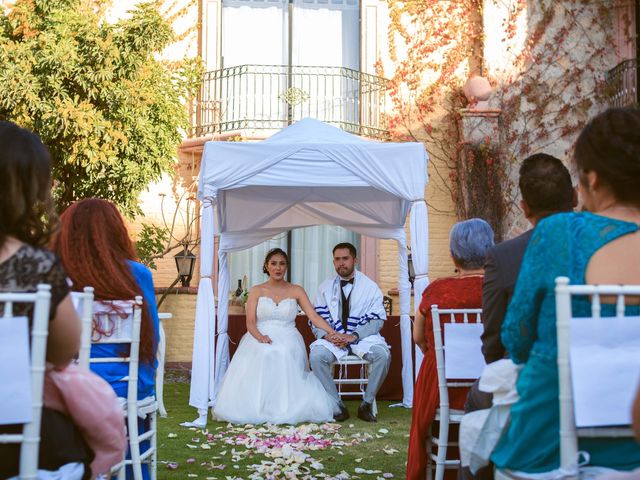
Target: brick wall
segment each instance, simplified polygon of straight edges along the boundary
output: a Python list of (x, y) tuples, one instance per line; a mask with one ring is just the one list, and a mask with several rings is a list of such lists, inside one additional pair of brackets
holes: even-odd
[[(173, 318), (163, 321), (163, 326), (166, 336), (166, 362), (191, 362), (194, 332), (196, 301), (196, 295), (192, 294), (168, 294), (158, 311), (173, 313)], [(159, 294), (156, 299), (159, 300), (160, 296)]]

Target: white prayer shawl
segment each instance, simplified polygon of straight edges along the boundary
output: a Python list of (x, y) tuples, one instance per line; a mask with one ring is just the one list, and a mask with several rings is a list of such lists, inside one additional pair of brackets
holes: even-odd
[[(345, 332), (341, 319), (341, 293), (340, 276), (337, 275), (326, 280), (320, 285), (314, 306), (317, 313), (330, 324), (336, 332), (351, 334), (359, 327), (367, 324), (372, 320), (386, 320), (386, 311), (384, 310), (382, 293), (376, 283), (371, 280), (364, 274), (356, 270), (353, 285), (349, 298), (350, 311)], [(361, 339), (355, 344), (350, 345), (352, 352), (362, 358), (374, 345), (387, 345), (382, 335), (374, 334)], [(325, 339), (318, 339), (311, 344), (312, 349), (317, 346), (323, 346), (329, 350), (339, 359), (348, 354), (348, 350), (344, 348), (339, 348)]]

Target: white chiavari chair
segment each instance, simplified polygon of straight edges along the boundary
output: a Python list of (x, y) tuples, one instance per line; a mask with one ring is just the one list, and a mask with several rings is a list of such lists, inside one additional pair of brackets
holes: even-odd
[(0, 443), (20, 443), (19, 475), (20, 479), (28, 480), (37, 479), (41, 418), (43, 403), (43, 388), (49, 320), (51, 289), (50, 285), (39, 284), (36, 293), (0, 293), (0, 304), (4, 304), (3, 309), (3, 318), (14, 320), (13, 307), (17, 304), (30, 303), (34, 304), (31, 332), (30, 361), (31, 411), (31, 421), (23, 425), (21, 434), (0, 434)]
[[(460, 464), (459, 459), (447, 459), (447, 446), (457, 446), (457, 442), (449, 442), (449, 428), (451, 424), (459, 424), (464, 414), (463, 410), (450, 409), (448, 387), (470, 387), (479, 376), (485, 361), (481, 360), (477, 368), (478, 374), (468, 378), (452, 377), (446, 372), (445, 363), (447, 333), (445, 329), (445, 341), (443, 342), (441, 322), (455, 324), (470, 325), (471, 335), (477, 335), (478, 343), (468, 347), (474, 350), (468, 352), (456, 351), (456, 355), (467, 355), (482, 358), (480, 336), (483, 331), (476, 326), (482, 324), (482, 309), (440, 309), (436, 304), (431, 307), (440, 403), (436, 413), (435, 421), (439, 421), (439, 429), (437, 437), (432, 426), (432, 433), (427, 453), (429, 457), (427, 472), (427, 478), (431, 479), (433, 475), (433, 465), (435, 461), (435, 480), (443, 480), (445, 469), (457, 469)], [(435, 446), (435, 453), (432, 451)]]

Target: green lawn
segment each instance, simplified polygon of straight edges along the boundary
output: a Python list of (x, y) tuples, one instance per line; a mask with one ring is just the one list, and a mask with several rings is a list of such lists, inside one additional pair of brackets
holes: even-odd
[(188, 406), (189, 383), (172, 381), (165, 384), (164, 401), (169, 417), (159, 419), (158, 446), (159, 450), (158, 479), (232, 479), (285, 478), (364, 479), (403, 478), (405, 474), (406, 452), (411, 415), (411, 411), (403, 408), (388, 408), (389, 402), (378, 402), (378, 423), (363, 422), (356, 417), (358, 401), (346, 402), (352, 417), (342, 424), (306, 425), (293, 427), (231, 426), (226, 423), (210, 421), (206, 431), (178, 426), (181, 422), (194, 420), (196, 410)]

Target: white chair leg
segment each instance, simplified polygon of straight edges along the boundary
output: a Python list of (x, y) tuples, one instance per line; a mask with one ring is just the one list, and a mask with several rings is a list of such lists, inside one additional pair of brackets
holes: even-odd
[(163, 402), (163, 392), (164, 374), (165, 364), (166, 342), (166, 337), (163, 326), (162, 321), (160, 321), (159, 328), (159, 340), (157, 354), (158, 366), (156, 372), (156, 397), (158, 404), (158, 409), (161, 417), (166, 417), (167, 415), (166, 409)]
[(437, 450), (436, 471), (435, 480), (443, 480), (444, 478), (448, 442), (449, 420), (449, 415), (447, 409), (441, 408), (439, 431), (439, 440)]
[(426, 477), (427, 480), (433, 480), (433, 461), (431, 457), (432, 451), (432, 447), (431, 434), (433, 433), (433, 423), (430, 434), (430, 436), (427, 438), (426, 445), (427, 464)]
[(140, 456), (140, 448), (138, 436), (139, 436), (138, 425), (138, 419), (137, 415), (133, 415), (130, 411), (128, 414), (128, 420), (129, 446), (131, 457), (131, 465), (132, 467), (134, 480), (143, 480)]
[(150, 440), (150, 445), (152, 450), (152, 454), (150, 458), (150, 463), (149, 467), (151, 480), (156, 480), (157, 474), (157, 417), (156, 412), (152, 412), (150, 420), (150, 428), (153, 432), (152, 436)]

